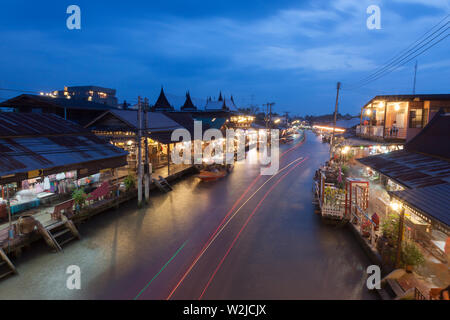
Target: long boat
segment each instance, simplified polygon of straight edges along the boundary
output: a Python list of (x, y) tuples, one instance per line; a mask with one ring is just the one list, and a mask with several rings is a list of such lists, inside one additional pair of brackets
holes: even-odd
[(201, 172), (196, 176), (203, 181), (214, 181), (220, 179), (224, 177), (230, 173), (233, 168), (233, 166), (232, 165), (228, 165), (220, 168), (214, 167), (207, 168), (199, 171)]

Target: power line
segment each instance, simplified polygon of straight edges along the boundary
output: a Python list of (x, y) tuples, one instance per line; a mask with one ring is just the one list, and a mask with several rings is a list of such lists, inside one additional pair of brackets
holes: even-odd
[[(358, 88), (365, 86), (365, 85), (375, 81), (384, 76), (391, 73), (412, 60), (424, 53), (433, 47), (447, 38), (450, 34), (447, 34), (446, 36), (440, 39), (431, 45), (412, 57), (404, 62), (394, 67), (382, 74), (360, 85)], [(405, 59), (409, 57), (410, 56), (408, 56), (403, 59), (400, 62)], [(427, 44), (431, 42), (432, 40), (427, 43)]]
[[(413, 48), (409, 50), (403, 55), (393, 61), (378, 71), (360, 81), (363, 82), (370, 80), (375, 77), (387, 70), (388, 70), (396, 64), (402, 61), (416, 52), (441, 35), (447, 31), (450, 27), (447, 27), (445, 30), (440, 33), (435, 37), (418, 48), (417, 45), (419, 45), (429, 38), (425, 39), (419, 43)], [(441, 26), (441, 28), (437, 30), (432, 34), (430, 36), (434, 35), (437, 32), (443, 28)], [(450, 22), (447, 22), (446, 25), (450, 23)]]
[(415, 49), (413, 48), (416, 47), (422, 43), (440, 30), (450, 23), (450, 21), (448, 21), (442, 26), (431, 34), (426, 37), (425, 36), (438, 26), (446, 19), (450, 16), (450, 14), (449, 14), (441, 20), (429, 30), (421, 36), (414, 42), (409, 46), (398, 54), (386, 62), (384, 67), (379, 68), (379, 70), (360, 80), (359, 82), (362, 82), (370, 78), (388, 67), (400, 59), (406, 54)]
[[(427, 42), (425, 44), (421, 45), (423, 43), (450, 23), (450, 21), (448, 21), (442, 26), (433, 32), (434, 33), (428, 34), (432, 31), (437, 27), (450, 16), (450, 14), (445, 17), (429, 30), (404, 50), (391, 59), (382, 67), (368, 76), (362, 79), (352, 86), (349, 87), (354, 88), (359, 88), (373, 81), (374, 81), (398, 68), (400, 66), (404, 65), (405, 63), (399, 64), (403, 61), (424, 47), (447, 31), (449, 27)], [(448, 35), (443, 38), (425, 50), (422, 51), (419, 55), (426, 51), (447, 37)]]

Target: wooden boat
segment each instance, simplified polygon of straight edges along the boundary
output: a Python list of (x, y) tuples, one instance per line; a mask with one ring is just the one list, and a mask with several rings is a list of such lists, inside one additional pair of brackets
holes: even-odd
[(295, 137), (292, 135), (290, 135), (286, 137), (286, 142), (291, 142), (295, 140)]
[(197, 176), (197, 177), (203, 181), (214, 181), (224, 177), (229, 173), (230, 173), (234, 166), (230, 165), (226, 165), (228, 166), (223, 166), (219, 168), (215, 166), (212, 166), (208, 168), (201, 170)]
[(201, 170), (199, 174), (196, 176), (199, 178), (203, 181), (213, 181), (217, 180), (226, 176), (226, 171), (224, 170), (219, 171), (215, 172), (213, 171)]

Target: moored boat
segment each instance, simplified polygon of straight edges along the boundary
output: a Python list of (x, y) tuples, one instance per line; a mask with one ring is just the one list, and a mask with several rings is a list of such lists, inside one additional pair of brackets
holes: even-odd
[(211, 166), (199, 171), (201, 172), (196, 176), (203, 181), (214, 181), (224, 177), (229, 173), (230, 173), (234, 166), (230, 165), (225, 165), (227, 166), (219, 166), (221, 167), (215, 166)]

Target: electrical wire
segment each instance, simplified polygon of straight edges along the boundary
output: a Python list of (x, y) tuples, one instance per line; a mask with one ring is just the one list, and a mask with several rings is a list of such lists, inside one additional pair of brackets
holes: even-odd
[[(438, 38), (443, 34), (447, 32), (450, 27), (446, 27), (450, 22), (449, 20), (443, 25), (433, 32), (432, 31), (437, 27), (450, 16), (450, 13), (440, 21), (423, 35), (414, 42), (409, 46), (387, 62), (383, 67), (378, 68), (378, 70), (372, 73), (368, 76), (362, 79), (353, 85), (350, 84), (346, 90), (356, 89), (360, 88), (388, 74), (402, 66), (430, 49), (448, 37), (448, 34), (443, 37), (425, 49), (418, 54), (414, 54)], [(431, 37), (444, 28), (446, 28), (436, 36), (429, 40)], [(407, 59), (408, 59), (406, 62), (403, 62)], [(414, 56), (409, 59), (407, 58)], [(431, 34), (428, 33), (432, 32)], [(425, 43), (423, 42), (428, 41)]]

